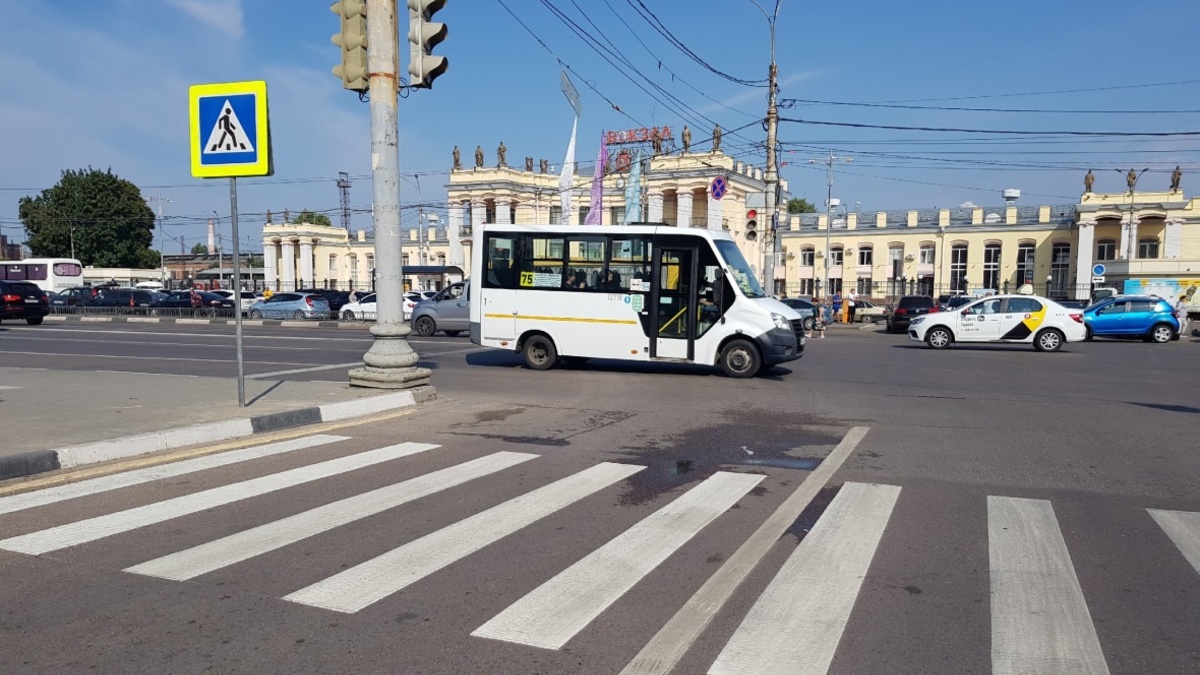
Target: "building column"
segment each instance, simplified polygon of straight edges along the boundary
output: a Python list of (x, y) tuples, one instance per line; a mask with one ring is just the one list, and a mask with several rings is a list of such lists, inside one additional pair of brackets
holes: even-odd
[(676, 225), (679, 227), (690, 227), (693, 210), (693, 196), (691, 191), (680, 190), (677, 194), (677, 221)]
[(661, 222), (663, 218), (664, 203), (664, 199), (661, 192), (653, 192), (648, 195), (648, 218), (649, 222)]
[(1122, 221), (1121, 234), (1119, 245), (1119, 249), (1117, 252), (1117, 259), (1122, 260), (1130, 260), (1135, 256), (1130, 254), (1130, 248), (1131, 240), (1136, 241), (1135, 221), (1131, 219)]
[(1182, 257), (1182, 244), (1181, 240), (1183, 221), (1182, 219), (1167, 219), (1165, 223), (1163, 257), (1169, 259)]
[(1079, 222), (1076, 263), (1075, 299), (1088, 300), (1090, 295), (1093, 262), (1095, 226), (1095, 222)]
[(472, 203), (471, 216), (472, 214), (472, 226), (473, 230), (483, 225), (485, 221), (486, 211), (486, 205), (483, 201)]
[(708, 215), (707, 228), (710, 230), (721, 230), (723, 221), (723, 205), (725, 201), (714, 199), (710, 191), (708, 195)]
[(264, 253), (263, 257), (264, 263), (264, 283), (266, 287), (274, 289), (278, 286), (278, 264), (279, 249), (278, 242), (272, 241), (263, 241), (263, 247)]
[(449, 265), (454, 265), (465, 268), (464, 252), (461, 238), (461, 234), (465, 212), (465, 206), (460, 202), (449, 205), (449, 221), (447, 229), (448, 249), (447, 261)]
[(291, 240), (283, 240), (281, 243), (281, 258), (282, 268), (279, 291), (292, 291), (296, 290), (296, 271), (295, 242)]
[(510, 224), (511, 216), (511, 207), (509, 201), (501, 202), (497, 201), (496, 206), (496, 219), (497, 223), (505, 225)]
[(300, 241), (300, 282), (311, 287), (315, 287), (314, 271), (313, 240), (308, 239)]

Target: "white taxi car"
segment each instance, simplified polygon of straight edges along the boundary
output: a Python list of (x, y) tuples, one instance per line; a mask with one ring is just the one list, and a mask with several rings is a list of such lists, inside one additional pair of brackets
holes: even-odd
[(1083, 341), (1087, 335), (1082, 311), (1064, 308), (1052, 300), (1034, 295), (995, 295), (982, 298), (962, 307), (949, 311), (933, 313), (915, 318), (909, 326), (909, 339), (924, 342), (931, 348), (942, 349), (956, 342), (974, 342), (1031, 343), (1039, 351), (1057, 351), (1064, 343)]

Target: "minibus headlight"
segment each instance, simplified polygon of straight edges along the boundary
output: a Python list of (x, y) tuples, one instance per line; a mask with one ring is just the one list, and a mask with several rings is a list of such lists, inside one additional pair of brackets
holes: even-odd
[(771, 316), (775, 326), (782, 330), (791, 330), (790, 322), (782, 315), (777, 313), (772, 313)]

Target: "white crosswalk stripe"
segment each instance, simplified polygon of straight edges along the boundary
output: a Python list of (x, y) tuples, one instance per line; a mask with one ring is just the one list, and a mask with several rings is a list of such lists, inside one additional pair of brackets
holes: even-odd
[(559, 649), (576, 634), (693, 536), (740, 500), (763, 479), (764, 475), (717, 472), (699, 485), (629, 529), (515, 603), (472, 633), (472, 635), (551, 649)]
[(1200, 574), (1200, 513), (1192, 512), (1171, 511), (1148, 509), (1150, 514), (1156, 522), (1164, 531), (1196, 571)]
[(0, 541), (0, 549), (36, 555), (92, 541), (234, 502), (433, 449), (439, 446), (419, 443), (400, 444), (335, 459), (168, 500), (6, 539)]
[(313, 435), (299, 438), (219, 453), (202, 457), (124, 472), (0, 498), (0, 515), (158, 480), (267, 457), (297, 450), (320, 446), (348, 439), (348, 437), (332, 435)]
[(1084, 675), (1105, 675), (1109, 672), (1077, 577), (1050, 502), (1043, 500), (988, 496), (988, 532), (990, 568), (992, 629), (992, 662), (994, 675), (1015, 675), (1033, 673), (1068, 673)]
[(186, 580), (262, 554), (315, 535), (435, 493), (534, 459), (537, 455), (514, 452), (499, 452), (484, 457), (319, 507), (287, 518), (234, 534), (200, 546), (127, 568), (127, 572), (178, 580)]
[(846, 483), (756, 602), (708, 672), (715, 675), (790, 675), (819, 674), (827, 672), (864, 579), (901, 489), (895, 486), (870, 484)]
[(636, 473), (646, 467), (605, 462), (520, 496), (423, 537), (327, 579), (285, 596), (285, 600), (347, 613), (356, 612), (514, 532), (575, 502)]

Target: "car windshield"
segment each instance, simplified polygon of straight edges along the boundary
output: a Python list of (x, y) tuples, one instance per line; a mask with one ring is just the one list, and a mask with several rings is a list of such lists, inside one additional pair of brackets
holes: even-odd
[(720, 254), (725, 261), (730, 272), (745, 296), (751, 298), (765, 297), (766, 295), (741, 252), (734, 242), (726, 240), (716, 240), (715, 244)]

